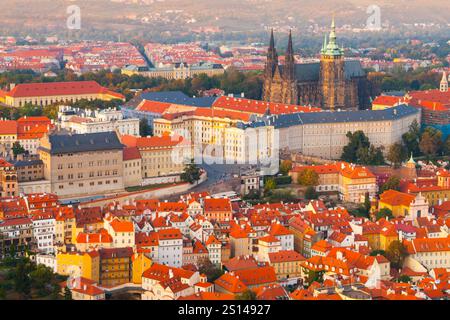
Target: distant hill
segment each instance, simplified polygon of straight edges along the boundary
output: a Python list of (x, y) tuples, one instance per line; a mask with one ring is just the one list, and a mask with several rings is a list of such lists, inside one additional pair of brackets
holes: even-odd
[[(68, 16), (66, 12), (67, 6), (77, 4), (81, 7), (83, 32), (98, 33), (100, 37), (102, 32), (134, 32), (138, 35), (144, 35), (148, 32), (153, 33), (169, 32), (170, 36), (186, 34), (199, 28), (216, 27), (223, 31), (238, 32), (263, 31), (265, 26), (294, 27), (305, 27), (311, 25), (328, 26), (333, 12), (338, 25), (350, 25), (354, 27), (363, 27), (369, 15), (366, 11), (369, 6), (374, 4), (374, 0), (157, 0), (79, 0), (75, 1), (63, 0), (2, 0), (0, 4), (0, 30), (3, 34), (8, 33), (32, 32), (47, 33), (55, 32), (59, 33), (68, 32), (65, 23)], [(450, 20), (449, 0), (377, 0), (376, 3), (380, 6), (382, 23), (393, 25), (404, 23), (431, 23), (440, 24), (447, 28)]]

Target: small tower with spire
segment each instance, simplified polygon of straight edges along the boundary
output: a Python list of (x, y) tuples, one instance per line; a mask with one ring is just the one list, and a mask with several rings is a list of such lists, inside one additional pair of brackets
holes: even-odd
[(412, 152), (410, 158), (407, 162), (405, 166), (408, 168), (412, 169), (416, 169), (416, 163), (413, 158), (413, 154)]
[(445, 70), (443, 73), (443, 74), (440, 84), (440, 92), (448, 92), (448, 81)]
[(321, 52), (320, 69), (320, 75), (319, 79), (322, 95), (322, 109), (335, 110), (345, 107), (345, 94), (344, 55), (343, 49), (338, 46), (337, 41), (334, 14), (333, 16), (330, 31), (328, 38), (324, 35), (324, 40)]

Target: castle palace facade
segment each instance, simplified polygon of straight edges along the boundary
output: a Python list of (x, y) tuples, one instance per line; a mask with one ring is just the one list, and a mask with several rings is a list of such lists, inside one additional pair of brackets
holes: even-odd
[(336, 41), (335, 24), (333, 18), (329, 39), (325, 38), (322, 48), (320, 62), (302, 63), (295, 63), (291, 32), (289, 38), (284, 65), (279, 64), (272, 30), (265, 71), (263, 90), (263, 101), (290, 104), (318, 106), (326, 110), (334, 110), (343, 109), (350, 110), (365, 109), (369, 107), (369, 100), (367, 86), (367, 77), (358, 60), (344, 60), (344, 50), (337, 45)]

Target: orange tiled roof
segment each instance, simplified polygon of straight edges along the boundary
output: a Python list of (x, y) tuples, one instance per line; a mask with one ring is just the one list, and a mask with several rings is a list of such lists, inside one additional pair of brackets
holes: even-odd
[(71, 82), (61, 82), (39, 83), (28, 83), (16, 85), (7, 95), (8, 96), (17, 98), (20, 97), (28, 97), (51, 96), (71, 95), (94, 94), (104, 93), (113, 95), (118, 98), (124, 100), (125, 98), (123, 95), (113, 92), (101, 86), (96, 81), (75, 81)]
[(402, 97), (392, 96), (384, 96), (382, 95), (375, 98), (372, 103), (374, 105), (380, 105), (393, 107), (395, 105), (401, 102), (402, 101)]
[(182, 239), (182, 235), (180, 230), (176, 228), (170, 228), (168, 229), (162, 229), (158, 231), (157, 232), (160, 241), (161, 240), (165, 240)]
[(306, 106), (294, 105), (279, 103), (260, 101), (262, 100), (254, 100), (242, 98), (236, 98), (224, 96), (220, 96), (213, 104), (213, 109), (217, 109), (238, 111), (245, 112), (250, 114), (254, 114), (263, 115), (269, 107), (269, 109), (271, 114), (286, 114), (290, 113), (311, 112), (319, 112), (323, 111), (319, 108)]
[(94, 233), (89, 233), (81, 232), (78, 234), (76, 239), (77, 243), (83, 244), (96, 243), (110, 243), (114, 242), (110, 234), (104, 229), (100, 229), (98, 232)]
[(0, 120), (0, 135), (16, 135), (18, 131), (18, 126), (17, 121), (11, 120)]
[(111, 226), (115, 232), (128, 232), (126, 233), (134, 232), (134, 226), (132, 222), (128, 221), (121, 221), (117, 218), (113, 220), (110, 223)]
[(414, 201), (416, 197), (415, 196), (410, 194), (404, 193), (394, 190), (387, 190), (380, 195), (380, 202), (382, 202), (390, 205), (395, 206), (401, 205), (408, 206), (410, 205), (412, 201)]
[(300, 254), (293, 250), (281, 250), (281, 251), (269, 253), (269, 257), (270, 263), (279, 263), (286, 262), (299, 261), (303, 261), (306, 259)]
[(230, 200), (227, 198), (219, 198), (217, 199), (211, 198), (207, 199), (204, 199), (204, 210), (205, 212), (218, 211), (232, 211), (231, 204)]
[(192, 271), (180, 268), (172, 267), (156, 263), (153, 263), (151, 267), (143, 272), (143, 277), (159, 281), (163, 281), (169, 279), (171, 271), (174, 277), (178, 277), (184, 279), (189, 279), (196, 273)]
[(224, 274), (220, 277), (214, 281), (215, 285), (222, 287), (225, 290), (234, 294), (239, 294), (247, 290), (247, 286), (237, 277), (232, 273), (229, 272)]
[(220, 244), (221, 246), (221, 242), (218, 240), (217, 239), (214, 235), (210, 235), (207, 240), (205, 244), (208, 246), (214, 244)]
[(234, 271), (242, 269), (249, 269), (254, 268), (258, 266), (258, 264), (255, 258), (251, 255), (249, 256), (238, 256), (234, 257), (223, 263), (225, 268), (229, 271)]
[(273, 266), (263, 266), (265, 267), (260, 267), (249, 269), (243, 269), (234, 271), (235, 275), (238, 276), (241, 281), (247, 286), (258, 286), (273, 283), (277, 281), (276, 275)]
[(259, 242), (261, 241), (269, 243), (279, 242), (278, 243), (281, 241), (279, 239), (271, 235), (269, 235), (259, 238)]
[(137, 147), (138, 149), (153, 148), (160, 148), (173, 147), (182, 144), (183, 140), (182, 136), (173, 136), (165, 135), (161, 136), (145, 137), (138, 137), (129, 135), (125, 135), (121, 137), (121, 142), (128, 147)]
[(278, 223), (275, 223), (271, 225), (269, 230), (269, 234), (273, 236), (274, 236), (293, 235), (292, 231), (291, 231), (282, 225)]
[(410, 241), (404, 240), (403, 243), (406, 247), (409, 254), (421, 253), (422, 252), (431, 252), (450, 251), (450, 238), (427, 238), (415, 239)]

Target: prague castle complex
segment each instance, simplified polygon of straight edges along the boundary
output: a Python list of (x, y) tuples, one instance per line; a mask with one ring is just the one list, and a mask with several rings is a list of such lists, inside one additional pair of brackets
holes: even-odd
[(368, 107), (367, 82), (366, 75), (358, 60), (344, 60), (344, 50), (337, 45), (334, 19), (333, 18), (329, 39), (325, 37), (321, 53), (320, 62), (312, 62), (295, 64), (291, 33), (289, 37), (284, 66), (278, 63), (278, 56), (275, 46), (274, 37), (272, 32), (267, 57), (263, 90), (263, 100), (278, 103), (308, 105), (319, 106), (327, 110), (350, 109), (364, 109)]

